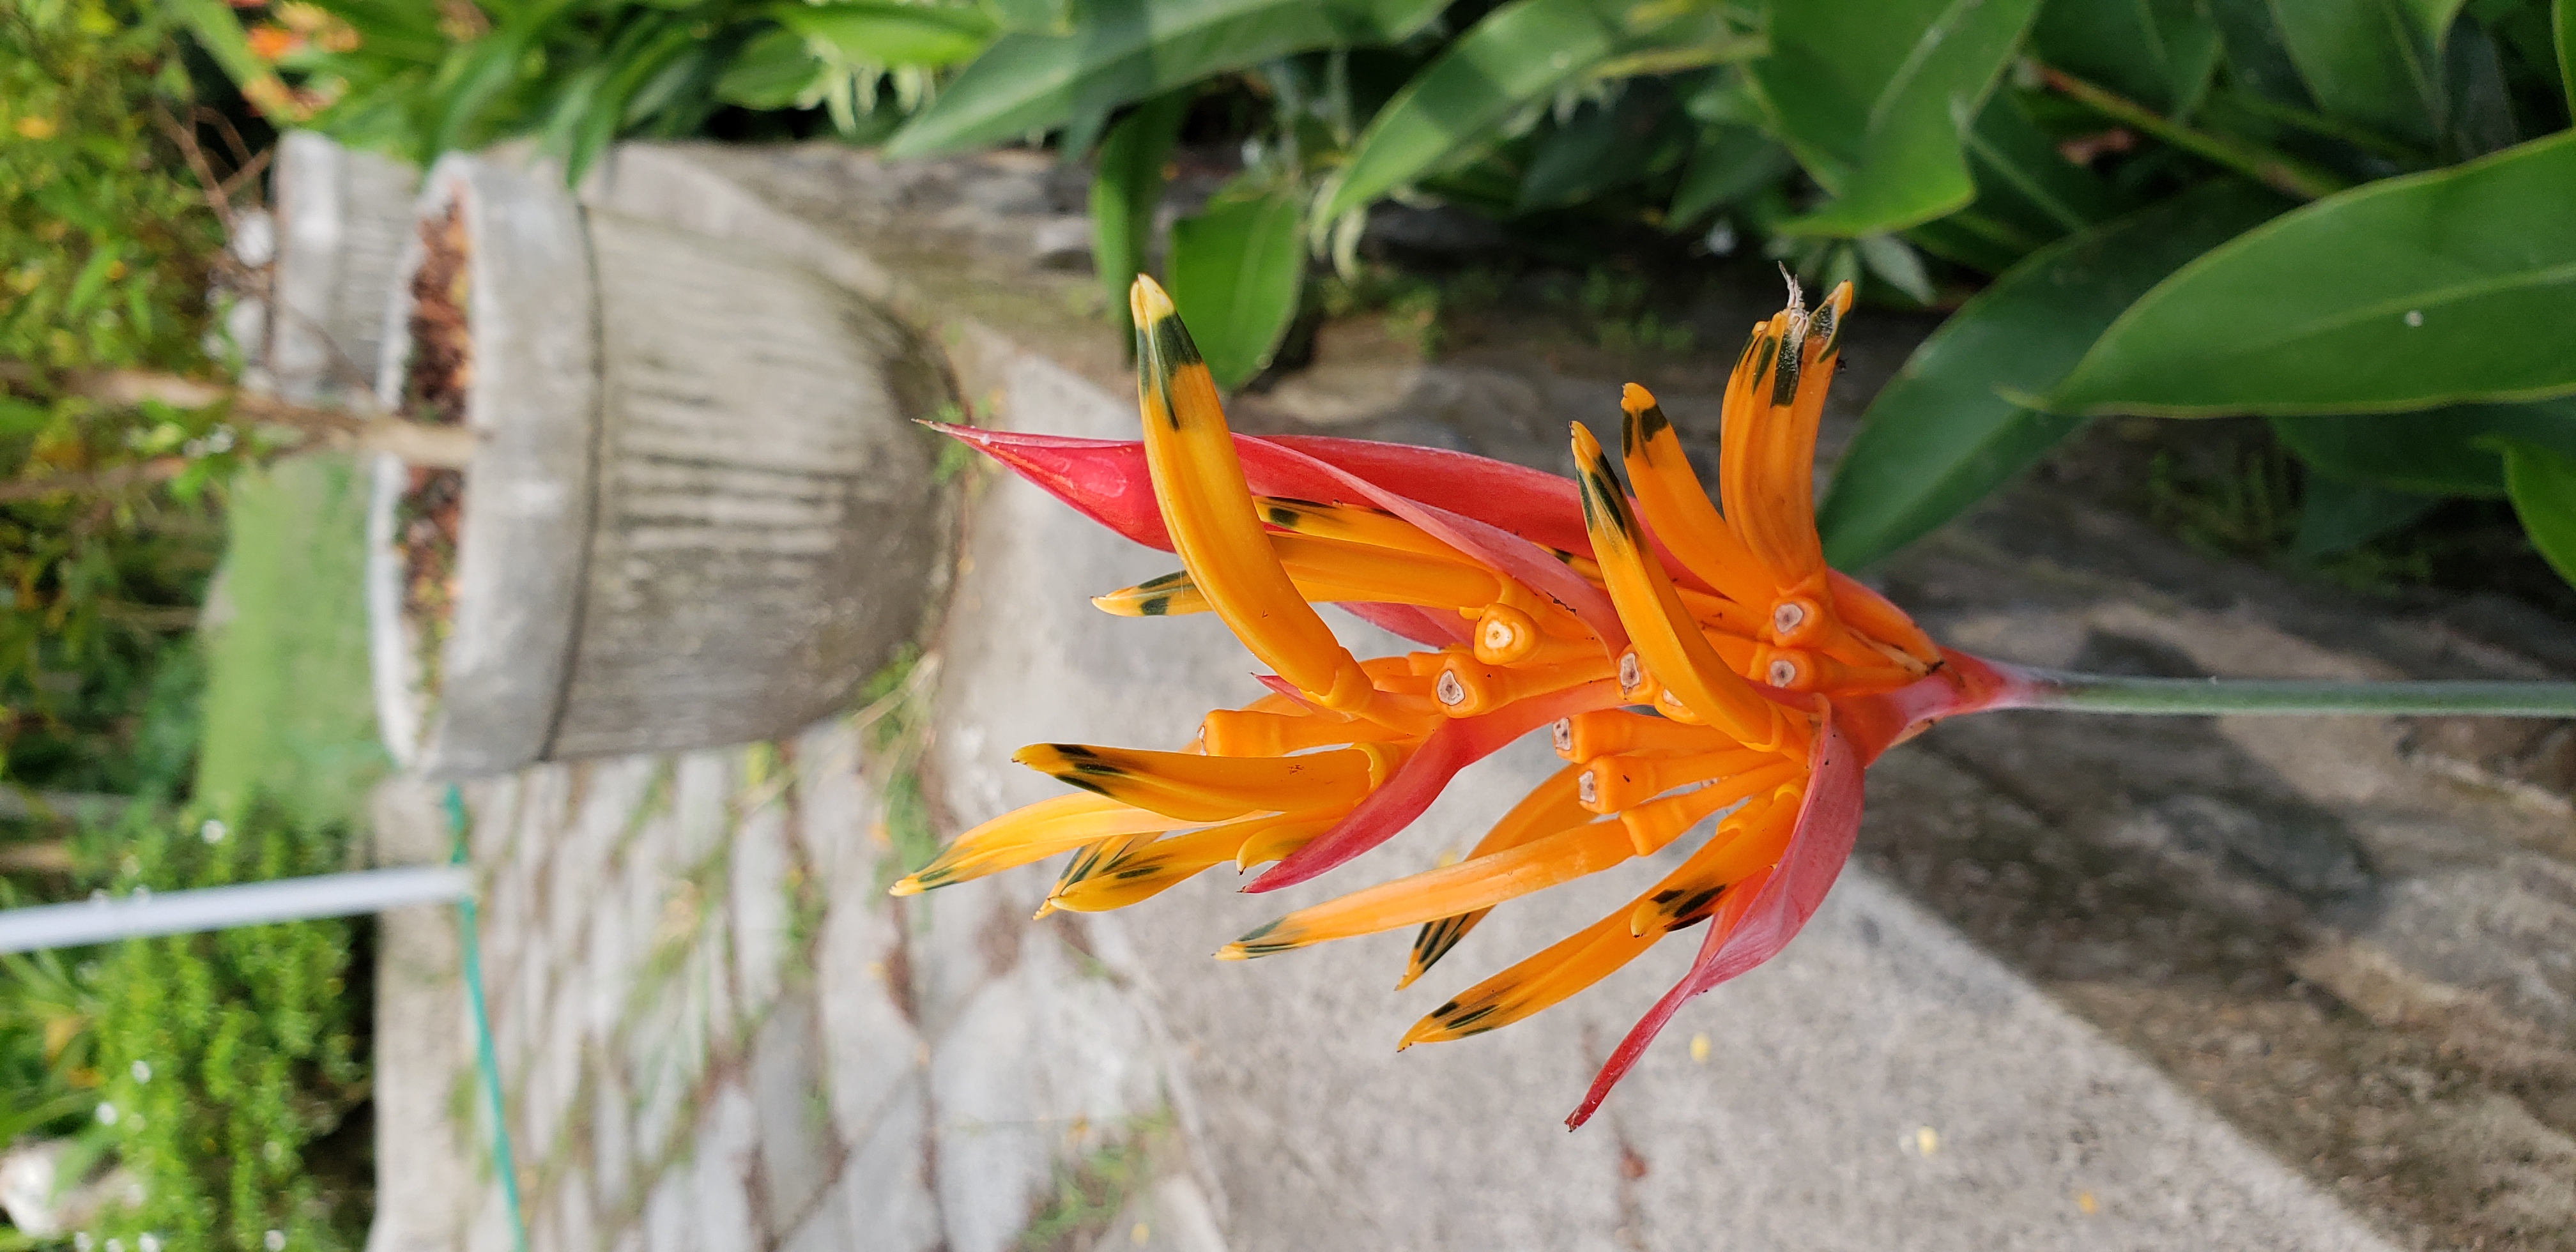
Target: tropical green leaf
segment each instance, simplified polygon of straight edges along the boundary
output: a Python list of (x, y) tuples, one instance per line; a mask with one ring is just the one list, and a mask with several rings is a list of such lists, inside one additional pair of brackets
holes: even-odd
[(2403, 7), (2408, 17), (2414, 22), (2415, 32), (2425, 45), (2437, 51), (2442, 48), (2456, 18), (2465, 4), (2465, 0), (2405, 0)]
[(2576, 113), (2576, 0), (2555, 0), (2552, 11), (2552, 30), (2562, 84), (2571, 115)]
[(1301, 211), (1306, 199), (1291, 185), (1251, 198), (1217, 200), (1205, 212), (1173, 224), (1166, 265), (1171, 295), (1219, 386), (1237, 388), (1264, 368), (1296, 313), (1305, 265)]
[(1976, 116), (2035, 14), (2037, 0), (1903, 0), (1828, 2), (1782, 4), (1772, 13), (1769, 54), (1751, 64), (1750, 75), (1781, 138), (1835, 199), (1816, 212), (1778, 224), (1782, 232), (1850, 237), (1899, 230), (1943, 215), (1969, 203), (1976, 191), (1961, 148), (1960, 131)]
[(2429, 42), (2421, 38), (2416, 0), (2272, 0), (2271, 7), (2290, 57), (2315, 100), (2324, 111), (2422, 146), (2436, 139), (2442, 98), (2440, 69)]
[(2389, 412), (2481, 400), (2530, 400), (2576, 391), (2576, 213), (2568, 210), (2576, 183), (2576, 132), (2562, 132), (2462, 166), (2369, 184), (2308, 205), (2209, 253), (2144, 296), (2110, 328), (2045, 404), (2065, 413), (2127, 412), (2177, 416)]
[(2002, 398), (1998, 386), (2040, 391), (2065, 372), (2129, 302), (2190, 259), (2279, 211), (2282, 200), (2241, 183), (2211, 184), (2043, 248), (1999, 278), (1934, 331), (1879, 394), (1836, 472), (1818, 516), (1829, 560), (1841, 567), (1866, 566), (1942, 524), (2033, 462), (2083, 420), (2035, 411)]
[(1124, 330), (1131, 330), (1127, 290), (1143, 267), (1149, 251), (1154, 216), (1165, 182), (1164, 171), (1191, 97), (1185, 88), (1153, 99), (1128, 115), (1108, 132), (1100, 147), (1088, 203), (1093, 222), (1095, 265), (1112, 318)]
[(1067, 33), (1071, 28), (1071, 0), (986, 0), (987, 6), (1006, 30), (1056, 34)]
[(2497, 445), (2503, 456), (2508, 493), (2515, 510), (2535, 548), (2566, 581), (2576, 585), (2576, 460), (2546, 447), (2524, 441), (2504, 440)]
[(1897, 290), (1918, 305), (1930, 305), (1935, 295), (1929, 274), (1919, 255), (1902, 240), (1893, 235), (1871, 235), (1853, 241), (1867, 273)]
[(2307, 465), (2334, 477), (2391, 490), (2429, 494), (2499, 498), (2505, 494), (2503, 460), (2490, 443), (2500, 438), (2532, 443), (2576, 456), (2576, 398), (2525, 404), (2469, 404), (2416, 413), (2277, 417), (2269, 420), (2278, 438)]
[(1520, 109), (1588, 71), (1620, 50), (1625, 34), (1618, 0), (1514, 0), (1484, 17), (1402, 87), (1377, 114), (1357, 141), (1322, 217), (1335, 218), (1431, 172), (1485, 141)]
[(1316, 48), (1383, 44), (1406, 38), (1441, 12), (1442, 0), (1099, 0), (1086, 6), (1068, 35), (1013, 33), (1002, 35), (886, 146), (889, 155), (907, 158), (962, 150), (1059, 126), (1083, 113), (1100, 113), (1215, 75), (1241, 69), (1280, 56)]
[(1691, 224), (1714, 208), (1733, 202), (1777, 180), (1795, 165), (1786, 149), (1756, 127), (1722, 124), (1706, 127), (1666, 215), (1667, 226), (1679, 227)]
[(2349, 550), (2413, 523), (2443, 502), (2439, 496), (2416, 494), (2350, 482), (2312, 473), (2304, 478), (2298, 528), (2289, 553), (2298, 560), (2313, 560)]
[(853, 61), (875, 65), (939, 67), (963, 62), (984, 50), (999, 32), (994, 21), (977, 10), (896, 3), (885, 0), (836, 0), (832, 3), (808, 4), (793, 0), (770, 9), (771, 18), (810, 40), (829, 45)]
[(1690, 154), (1695, 129), (1661, 84), (1650, 80), (1628, 85), (1614, 102), (1583, 107), (1563, 126), (1548, 133), (1533, 153), (1520, 189), (1517, 210), (1524, 212), (1564, 206), (1592, 199), (1609, 190), (1669, 171)]
[(755, 109), (779, 109), (793, 104), (812, 88), (828, 66), (813, 53), (802, 34), (780, 27), (761, 33), (742, 48), (715, 83), (715, 93), (721, 101)]
[(2130, 3), (2095, 3), (2046, 4), (2030, 34), (2032, 50), (2041, 60), (2169, 115), (2188, 115), (2197, 105), (2219, 60), (2220, 38), (2217, 22), (2207, 5), (2189, 0), (2134, 0)]
[(1980, 112), (1976, 125), (1962, 134), (1977, 191), (1973, 209), (1979, 219), (2006, 227), (2030, 241), (2021, 251), (2108, 220), (2135, 206), (2094, 173), (2067, 160), (2051, 137), (2031, 121), (2012, 92), (1998, 92)]
[(2234, 87), (2279, 104), (2305, 109), (2313, 103), (2288, 53), (2285, 40), (2265, 0), (2210, 0), (2210, 9), (2222, 41), (2229, 83)]

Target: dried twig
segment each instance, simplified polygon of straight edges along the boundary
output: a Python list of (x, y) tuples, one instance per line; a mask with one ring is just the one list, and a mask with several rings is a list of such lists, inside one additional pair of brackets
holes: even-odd
[(45, 478), (0, 481), (0, 504), (21, 502), (65, 495), (92, 495), (168, 480), (183, 472), (188, 462), (183, 457), (167, 456), (89, 473), (64, 474)]
[[(137, 370), (115, 370), (63, 375), (56, 383), (63, 391), (119, 407), (155, 401), (188, 410), (229, 402), (235, 415), (249, 423), (285, 427), (338, 448), (387, 453), (417, 465), (459, 469), (467, 467), (480, 438), (468, 428), (425, 424), (331, 408), (295, 404), (266, 395), (171, 374)], [(185, 463), (160, 470), (158, 461), (87, 475), (67, 475), (52, 479), (0, 483), (0, 502), (109, 490), (173, 477)], [(0, 381), (15, 386), (31, 385), (40, 375), (22, 362), (0, 361)]]

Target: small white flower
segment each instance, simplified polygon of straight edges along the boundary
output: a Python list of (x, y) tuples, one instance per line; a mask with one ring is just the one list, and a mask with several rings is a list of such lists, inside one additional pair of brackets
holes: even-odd
[(139, 1084), (148, 1083), (151, 1077), (152, 1069), (146, 1061), (138, 1059), (130, 1066), (130, 1071), (135, 1082)]
[(74, 1246), (77, 1252), (89, 1252), (93, 1244), (92, 1236), (85, 1231), (76, 1233), (74, 1237)]
[(105, 1242), (106, 1252), (123, 1252), (123, 1244), (121, 1239), (112, 1237)]
[(115, 1126), (119, 1119), (119, 1110), (112, 1104), (102, 1102), (96, 1109), (96, 1118), (102, 1125)]
[(264, 1245), (268, 1252), (282, 1252), (286, 1245), (286, 1237), (282, 1230), (272, 1229), (265, 1233)]
[(137, 1246), (140, 1252), (160, 1252), (161, 1242), (156, 1234), (146, 1233), (138, 1237)]
[(221, 820), (209, 818), (203, 823), (199, 833), (203, 842), (210, 845), (219, 843), (226, 837), (227, 831), (226, 825)]

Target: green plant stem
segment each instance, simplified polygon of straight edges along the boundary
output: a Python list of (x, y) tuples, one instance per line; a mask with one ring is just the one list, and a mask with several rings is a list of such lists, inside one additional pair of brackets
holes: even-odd
[(2340, 682), (2336, 681), (2150, 678), (2030, 669), (2021, 671), (2033, 688), (2015, 707), (2113, 714), (2182, 715), (2245, 714), (2278, 715), (2454, 715), (2576, 718), (2576, 683), (2503, 681)]
[(2425, 152), (2357, 125), (2310, 111), (2272, 101), (2251, 91), (2221, 89), (2211, 101), (2257, 117), (2345, 143), (2371, 153), (2422, 168), (2428, 168), (2437, 163)]
[(2054, 68), (2042, 65), (2039, 70), (2043, 82), (2050, 88), (2110, 118), (2218, 164), (2237, 171), (2298, 199), (2311, 201), (2333, 195), (2350, 185), (2339, 177), (2237, 137), (2206, 133), (2180, 124), (2144, 106)]

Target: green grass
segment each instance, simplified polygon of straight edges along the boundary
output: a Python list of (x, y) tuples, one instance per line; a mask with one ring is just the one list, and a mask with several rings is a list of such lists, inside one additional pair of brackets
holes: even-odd
[(203, 740), (195, 789), (200, 801), (216, 808), (244, 804), (255, 792), (274, 797), (299, 824), (362, 823), (367, 792), (390, 766), (378, 738), (372, 702), (363, 583), (368, 477), (346, 456), (310, 456), (287, 459), (237, 479), (230, 500), (230, 533), (221, 588), (231, 616), (208, 640)]

